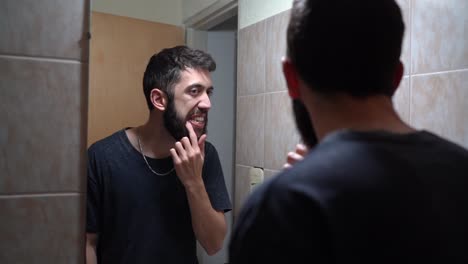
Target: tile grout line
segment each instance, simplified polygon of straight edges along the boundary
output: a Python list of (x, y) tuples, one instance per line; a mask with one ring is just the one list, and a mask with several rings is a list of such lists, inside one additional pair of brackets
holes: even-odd
[(33, 61), (46, 62), (62, 63), (79, 64), (88, 64), (88, 62), (78, 60), (68, 59), (59, 58), (45, 57), (34, 56), (14, 55), (10, 55), (0, 54), (0, 58), (7, 59), (27, 60)]
[[(263, 150), (262, 157), (261, 166), (263, 169), (265, 165), (266, 149), (265, 139), (266, 137), (266, 131), (265, 129), (267, 121), (266, 118), (266, 109), (267, 89), (267, 56), (264, 56), (263, 78), (263, 83), (264, 89), (262, 102), (263, 104), (263, 114), (262, 112), (263, 125), (262, 129), (263, 129), (262, 133), (263, 141)], [(266, 44), (267, 44), (269, 31), (267, 27), (269, 25), (266, 21), (263, 28), (265, 31), (263, 35), (265, 43)]]
[(410, 56), (409, 75), (411, 76), (413, 73), (413, 51), (412, 53), (413, 45), (413, 9), (412, 0), (409, 0), (408, 6), (409, 10), (409, 33), (409, 46), (410, 44), (409, 50)]
[(410, 37), (409, 41), (410, 49), (409, 47), (410, 59), (410, 63), (409, 67), (410, 67), (408, 80), (409, 84), (409, 106), (408, 121), (411, 126), (412, 124), (412, 92), (413, 88), (412, 86), (413, 56), (412, 46), (413, 44), (413, 7), (412, 0), (409, 0), (409, 4), (408, 2), (409, 8), (409, 21), (410, 25), (409, 29), (410, 31), (409, 33)]
[(53, 197), (57, 197), (76, 196), (80, 196), (85, 194), (85, 192), (82, 193), (78, 192), (65, 192), (63, 193), (26, 193), (6, 194), (0, 194), (0, 199), (22, 198), (34, 198)]
[(468, 71), (468, 68), (462, 68), (464, 69), (449, 70), (443, 71), (431, 72), (423, 73), (413, 74), (410, 76), (414, 77), (425, 76), (435, 75), (451, 73), (456, 73)]
[(287, 90), (284, 90), (280, 91), (273, 91), (261, 93), (258, 93), (246, 95), (238, 95), (238, 98), (243, 98), (253, 96), (265, 95), (276, 94), (283, 93), (287, 93)]
[[(248, 168), (246, 169), (251, 168), (256, 166), (254, 165), (248, 165), (236, 163), (235, 166), (243, 167), (244, 168)], [(269, 171), (280, 172), (281, 170), (282, 169), (277, 170), (279, 169), (274, 169), (270, 168), (262, 167), (264, 171), (268, 170)]]

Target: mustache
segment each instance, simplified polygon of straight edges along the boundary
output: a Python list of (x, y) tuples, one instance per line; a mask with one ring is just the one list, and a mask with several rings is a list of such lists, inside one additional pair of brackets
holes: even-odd
[(204, 109), (201, 109), (197, 107), (189, 113), (188, 116), (193, 115), (207, 115), (208, 111)]

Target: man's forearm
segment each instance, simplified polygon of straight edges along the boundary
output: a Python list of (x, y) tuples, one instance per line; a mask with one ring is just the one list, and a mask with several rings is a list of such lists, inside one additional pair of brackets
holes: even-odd
[(226, 233), (226, 223), (224, 213), (216, 211), (212, 206), (205, 188), (203, 181), (189, 186), (185, 186), (188, 200), (191, 212), (192, 224), (194, 231), (196, 237), (207, 253), (208, 255), (212, 255), (218, 252), (222, 248)]
[(90, 248), (88, 245), (86, 248), (86, 264), (97, 264), (96, 253), (94, 249), (95, 248)]
[(96, 246), (97, 236), (96, 234), (86, 234), (86, 264), (97, 264), (96, 250)]

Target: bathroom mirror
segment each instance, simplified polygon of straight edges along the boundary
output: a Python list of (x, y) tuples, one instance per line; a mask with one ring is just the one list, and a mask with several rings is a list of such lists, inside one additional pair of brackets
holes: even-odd
[[(146, 123), (148, 116), (148, 110), (143, 93), (142, 82), (144, 71), (151, 56), (162, 49), (179, 45), (186, 45), (209, 52), (215, 60), (217, 65), (216, 71), (211, 74), (213, 84), (215, 91), (211, 99), (211, 110), (209, 111), (208, 136), (207, 140), (215, 146), (218, 152), (231, 202), (233, 203), (233, 187), (235, 126), (237, 34), (237, 4), (232, 5), (235, 1), (225, 1), (224, 6), (219, 6), (217, 11), (208, 10), (207, 0), (197, 6), (193, 3), (202, 1), (140, 1), (129, 3), (122, 1), (97, 1), (92, 2), (91, 13), (91, 33), (89, 67), (89, 85), (88, 146), (126, 127), (134, 127)], [(221, 263), (227, 262), (227, 245), (232, 224), (232, 211), (225, 214), (228, 230), (223, 249), (213, 256), (208, 256), (200, 246), (196, 247), (200, 264)], [(203, 5), (206, 9), (200, 9)]]

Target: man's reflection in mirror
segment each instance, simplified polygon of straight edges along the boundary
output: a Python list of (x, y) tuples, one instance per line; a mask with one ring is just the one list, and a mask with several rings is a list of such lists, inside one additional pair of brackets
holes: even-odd
[(173, 48), (165, 49), (151, 57), (143, 77), (143, 90), (149, 110), (148, 121), (137, 127), (124, 128), (93, 144), (88, 151), (87, 209), (86, 238), (86, 255), (87, 263), (197, 263), (196, 250), (196, 239), (210, 256), (221, 250), (227, 229), (224, 214), (232, 209), (225, 183), (220, 161), (215, 147), (207, 141), (206, 129), (211, 102), (210, 97), (214, 90), (210, 74), (216, 67), (215, 62), (209, 54), (183, 46), (178, 46)]

